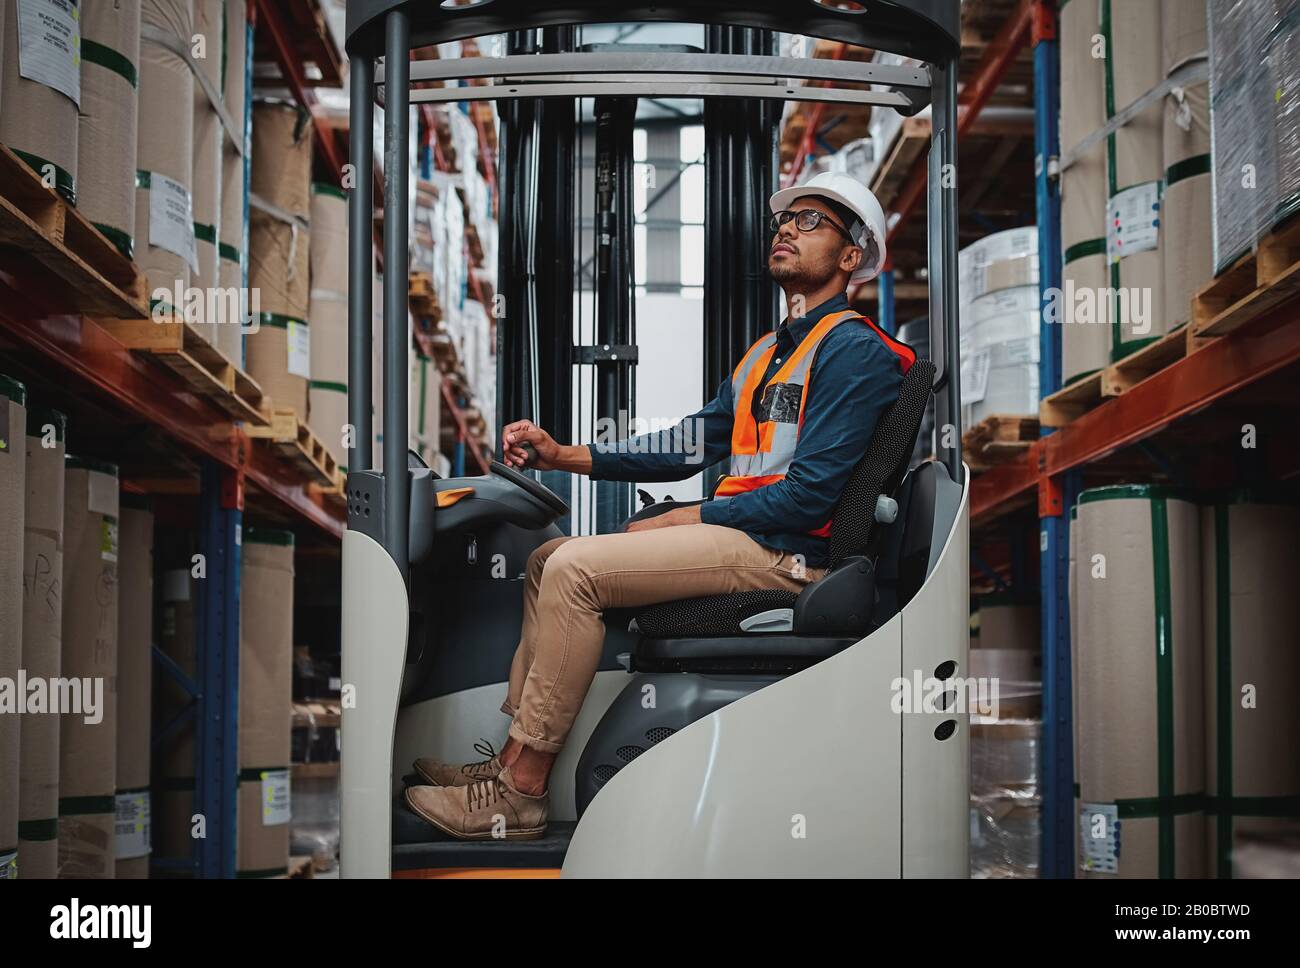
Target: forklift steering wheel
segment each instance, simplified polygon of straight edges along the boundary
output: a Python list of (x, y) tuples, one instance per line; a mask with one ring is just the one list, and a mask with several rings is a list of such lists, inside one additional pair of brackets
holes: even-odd
[(570, 510), (569, 505), (551, 490), (532, 478), (494, 459), (489, 465), (489, 471), (517, 486), (530, 496), (547, 506), (559, 516), (567, 515)]

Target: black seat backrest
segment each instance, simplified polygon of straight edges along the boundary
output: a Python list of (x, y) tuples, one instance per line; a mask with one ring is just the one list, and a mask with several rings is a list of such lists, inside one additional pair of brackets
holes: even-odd
[(931, 393), (936, 367), (931, 360), (917, 359), (904, 375), (898, 397), (878, 423), (865, 453), (853, 470), (832, 515), (830, 538), (830, 568), (834, 569), (845, 558), (857, 555), (873, 555), (878, 528), (875, 514), (879, 495), (892, 495), (908, 469), (917, 437)]

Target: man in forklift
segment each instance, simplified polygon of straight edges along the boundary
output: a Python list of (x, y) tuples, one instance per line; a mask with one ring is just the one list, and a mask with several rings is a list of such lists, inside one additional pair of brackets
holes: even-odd
[(549, 775), (593, 680), (603, 647), (605, 608), (646, 606), (680, 599), (760, 589), (798, 590), (824, 576), (829, 555), (829, 519), (854, 467), (865, 452), (879, 419), (897, 398), (903, 374), (916, 358), (913, 351), (849, 308), (846, 287), (877, 276), (885, 257), (885, 223), (881, 205), (868, 189), (845, 173), (821, 173), (803, 185), (778, 191), (771, 198), (769, 276), (784, 289), (789, 317), (753, 345), (710, 402), (672, 429), (614, 444), (559, 445), (546, 431), (523, 419), (502, 430), (503, 462), (512, 466), (586, 474), (594, 479), (638, 482), (682, 480), (727, 457), (731, 465), (710, 499), (635, 521), (620, 533), (558, 538), (539, 546), (528, 560), (521, 637), (512, 665), (503, 712), (512, 717), (504, 749), (486, 761), (449, 765), (424, 756), (413, 767), (429, 785), (408, 787), (405, 800), (414, 812), (452, 837), (472, 840), (537, 838), (546, 832)]

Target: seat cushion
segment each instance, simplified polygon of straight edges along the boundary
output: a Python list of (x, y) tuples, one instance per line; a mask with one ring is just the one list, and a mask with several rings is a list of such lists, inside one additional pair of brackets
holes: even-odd
[(767, 633), (735, 636), (665, 638), (643, 636), (638, 643), (635, 658), (636, 672), (794, 672), (836, 654), (859, 641), (857, 637), (822, 637), (781, 633)]
[(797, 597), (797, 592), (778, 589), (750, 591), (677, 600), (647, 607), (636, 616), (637, 628), (643, 636), (656, 637), (690, 636), (703, 637), (713, 636), (744, 635), (740, 627), (741, 621), (753, 615), (775, 608), (792, 608)]

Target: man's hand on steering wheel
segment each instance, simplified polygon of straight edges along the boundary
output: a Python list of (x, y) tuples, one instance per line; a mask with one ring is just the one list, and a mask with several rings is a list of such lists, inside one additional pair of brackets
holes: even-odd
[[(509, 424), (502, 429), (502, 462), (512, 468), (521, 469), (526, 467), (538, 470), (550, 470), (561, 469), (557, 465), (561, 455), (562, 448), (547, 432), (538, 427), (531, 421), (524, 419)], [(530, 460), (529, 455), (522, 447), (527, 442), (535, 452), (535, 456)]]

